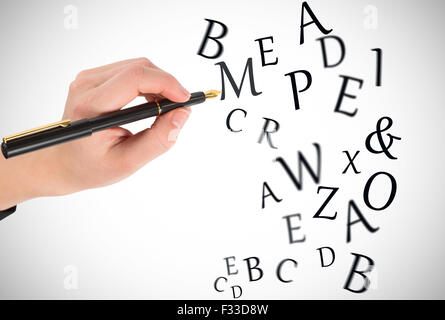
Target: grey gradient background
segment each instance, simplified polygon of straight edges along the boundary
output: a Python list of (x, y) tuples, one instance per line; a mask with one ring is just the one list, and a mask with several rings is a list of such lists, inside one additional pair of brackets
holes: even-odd
[[(223, 60), (238, 79), (248, 56), (253, 58), (256, 84), (262, 95), (253, 98), (245, 88), (240, 98), (229, 92), (225, 101), (196, 106), (174, 149), (154, 161), (129, 178), (115, 185), (62, 197), (34, 199), (19, 205), (17, 213), (0, 223), (0, 299), (153, 298), (230, 299), (230, 292), (218, 293), (213, 289), (213, 281), (227, 272), (223, 257), (236, 256), (238, 275), (230, 277), (230, 284), (243, 286), (243, 298), (297, 299), (314, 298), (380, 299), (445, 298), (444, 222), (443, 81), (443, 1), (308, 1), (318, 18), (346, 42), (346, 59), (339, 67), (323, 70), (318, 30), (308, 27), (304, 46), (298, 45), (301, 1), (114, 1), (2, 1), (0, 5), (0, 70), (0, 136), (61, 119), (69, 84), (81, 70), (129, 58), (144, 56), (174, 75), (191, 91), (220, 88), (220, 70), (214, 63)], [(341, 188), (328, 209), (339, 211), (336, 221), (311, 218), (324, 197), (316, 196), (316, 186), (306, 174), (304, 191), (297, 191), (273, 159), (282, 155), (294, 169), (297, 149), (314, 159), (313, 141), (322, 145), (322, 185), (335, 185)], [(367, 178), (382, 169), (394, 175), (399, 185), (394, 203), (383, 212), (373, 212), (364, 205), (361, 195)], [(380, 117), (390, 115), (395, 122), (390, 132), (403, 138), (390, 150), (400, 158), (396, 161), (365, 151), (364, 140)], [(376, 262), (372, 287), (365, 294), (357, 295), (342, 289), (352, 262), (351, 251), (369, 256)], [(204, 18), (220, 20), (228, 26), (223, 57), (208, 61), (196, 54), (207, 26)], [(340, 74), (363, 78), (364, 84), (356, 100), (345, 101), (345, 108), (360, 108), (354, 119), (333, 112), (341, 83)], [(353, 198), (369, 221), (381, 230), (371, 235), (361, 226), (353, 227), (353, 241), (345, 243), (347, 202)], [(313, 77), (312, 87), (301, 96), (302, 110), (294, 111), (289, 79), (284, 74), (301, 68), (309, 70)], [(306, 243), (289, 245), (283, 216), (301, 212)], [(279, 57), (279, 65), (261, 68), (258, 46), (254, 39), (273, 35), (275, 55)], [(281, 128), (274, 138), (277, 150), (256, 142), (263, 124), (262, 116), (279, 120)], [(248, 110), (248, 118), (237, 123), (244, 131), (235, 135), (225, 128), (225, 117), (235, 106)], [(243, 258), (259, 256), (264, 274), (262, 281), (249, 283)], [(280, 283), (275, 276), (276, 265), (284, 258), (294, 258), (300, 263), (296, 270), (288, 269), (285, 274), (295, 280), (289, 284)], [(362, 150), (356, 162), (361, 175), (340, 174), (347, 162), (342, 150)], [(331, 246), (336, 250), (336, 261), (331, 268), (321, 269), (316, 247)], [(383, 87), (374, 87), (375, 56), (371, 48), (383, 48)], [(261, 185), (266, 180), (283, 200), (278, 204), (269, 201), (261, 211)], [(78, 10), (78, 30), (64, 29), (65, 5), (74, 5)], [(378, 8), (378, 28), (372, 31), (364, 27), (366, 5)], [(67, 265), (77, 269), (78, 289), (66, 290)], [(384, 201), (388, 188), (384, 180), (373, 187), (373, 201)], [(128, 127), (137, 132), (151, 123), (143, 121)]]

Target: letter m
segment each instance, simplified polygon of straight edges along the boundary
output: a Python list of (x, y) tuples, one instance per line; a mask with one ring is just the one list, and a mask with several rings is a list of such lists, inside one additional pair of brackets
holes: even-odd
[(221, 100), (225, 100), (225, 89), (224, 74), (226, 75), (237, 97), (239, 98), (244, 81), (247, 71), (249, 74), (250, 88), (253, 96), (257, 96), (263, 92), (257, 92), (255, 88), (254, 79), (253, 73), (252, 58), (248, 58), (245, 67), (239, 87), (236, 83), (225, 62), (223, 61), (219, 62), (215, 64), (220, 66), (221, 73), (222, 91)]

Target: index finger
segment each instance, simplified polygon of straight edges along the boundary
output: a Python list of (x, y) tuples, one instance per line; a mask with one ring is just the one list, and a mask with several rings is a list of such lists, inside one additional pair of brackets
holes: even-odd
[(121, 108), (138, 96), (142, 94), (154, 94), (161, 95), (170, 100), (177, 102), (184, 102), (189, 99), (190, 93), (170, 74), (158, 68), (150, 68), (137, 64), (132, 64), (115, 75), (101, 85), (93, 89), (89, 93), (88, 106), (101, 113), (106, 112), (113, 111)]

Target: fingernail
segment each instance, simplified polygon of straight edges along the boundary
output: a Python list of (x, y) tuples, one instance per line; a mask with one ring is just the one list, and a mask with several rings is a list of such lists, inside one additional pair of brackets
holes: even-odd
[(181, 109), (175, 110), (175, 112), (172, 117), (171, 121), (173, 125), (179, 129), (181, 129), (185, 123), (188, 117), (189, 113), (189, 111), (184, 108), (185, 109)]

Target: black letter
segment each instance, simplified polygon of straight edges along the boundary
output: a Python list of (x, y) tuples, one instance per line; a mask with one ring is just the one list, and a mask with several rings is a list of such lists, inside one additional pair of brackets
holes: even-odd
[[(262, 209), (266, 208), (265, 207), (265, 198), (269, 197), (267, 196), (272, 196), (275, 201), (277, 202), (281, 202), (282, 200), (283, 199), (278, 199), (268, 185), (267, 182), (264, 182), (263, 184), (263, 188), (262, 205)], [(269, 193), (266, 195), (265, 196), (265, 191), (266, 187)]]
[[(365, 186), (363, 195), (365, 204), (370, 208), (377, 211), (380, 211), (385, 209), (391, 204), (395, 197), (397, 188), (397, 183), (394, 177), (390, 174), (386, 172), (378, 172), (374, 174), (368, 179), (368, 180)], [(385, 175), (389, 177), (391, 182), (391, 192), (389, 197), (386, 203), (382, 207), (378, 208), (371, 205), (369, 199), (369, 193), (370, 187), (375, 177), (376, 177), (381, 174)]]
[[(377, 231), (379, 229), (378, 227), (374, 228), (370, 225), (361, 213), (357, 206), (353, 200), (350, 200), (348, 208), (348, 214), (347, 235), (347, 243), (351, 241), (351, 226), (359, 222), (362, 222), (369, 232), (373, 233)], [(351, 223), (351, 209), (355, 209), (354, 210), (359, 218)]]
[(232, 269), (230, 268), (236, 265), (234, 264), (229, 264), (229, 259), (231, 259), (235, 260), (235, 257), (234, 256), (228, 257), (224, 258), (224, 260), (226, 260), (227, 269), (228, 275), (233, 275), (238, 274), (238, 270), (236, 270), (236, 272), (231, 273), (230, 269)]
[(229, 130), (233, 132), (241, 132), (242, 130), (243, 129), (236, 130), (232, 129), (231, 125), (230, 127), (230, 122), (232, 114), (236, 111), (240, 111), (244, 113), (244, 117), (248, 116), (247, 115), (247, 112), (244, 110), (239, 108), (235, 108), (237, 109), (232, 110), (228, 115), (226, 119), (226, 125)]
[[(270, 135), (272, 133), (274, 133), (278, 131), (280, 126), (278, 122), (272, 119), (267, 118), (263, 117), (264, 120), (266, 120), (264, 124), (263, 130), (259, 138), (259, 139), (258, 143), (262, 144), (261, 143), (265, 135), (266, 137), (268, 142), (271, 148), (277, 149), (278, 148), (273, 145)], [(271, 131), (267, 131), (267, 130), (269, 123), (269, 122), (273, 122), (275, 126), (274, 125), (275, 128)]]
[[(345, 55), (345, 46), (341, 38), (336, 36), (331, 35), (333, 36), (327, 36), (316, 39), (320, 41), (322, 50), (324, 66), (326, 68), (330, 68), (338, 66), (344, 59)], [(334, 64), (330, 65), (329, 66), (326, 51), (325, 43), (324, 40), (326, 39), (333, 39), (337, 40), (340, 46), (341, 52), (340, 58), (338, 62)]]
[(352, 168), (355, 174), (357, 174), (361, 173), (361, 172), (357, 170), (353, 161), (354, 161), (356, 157), (359, 153), (361, 151), (357, 150), (352, 159), (348, 151), (343, 151), (341, 152), (346, 153), (347, 159), (348, 157), (349, 163), (347, 167), (346, 167), (342, 173), (343, 174), (345, 174), (350, 166), (352, 166)]
[(288, 230), (288, 232), (290, 244), (300, 242), (304, 242), (305, 240), (305, 235), (300, 239), (294, 240), (293, 237), (292, 231), (294, 230), (298, 230), (302, 227), (300, 226), (296, 227), (292, 227), (291, 225), (290, 218), (294, 217), (298, 217), (299, 220), (301, 220), (301, 215), (299, 214), (291, 214), (293, 215), (284, 216), (283, 219), (286, 219)]
[[(259, 258), (255, 257), (250, 257), (243, 260), (246, 261), (249, 275), (249, 278), (250, 282), (257, 281), (261, 279), (263, 275), (263, 273), (262, 269), (258, 267), (258, 266), (260, 262)], [(259, 274), (259, 276), (255, 279), (253, 279), (252, 274), (252, 269), (254, 269), (258, 270)], [(252, 267), (250, 263), (250, 259), (254, 259), (256, 262), (255, 266)]]
[(270, 39), (273, 44), (273, 38), (272, 36), (268, 36), (270, 37), (266, 37), (257, 39), (254, 40), (259, 42), (261, 56), (262, 64), (263, 67), (267, 65), (276, 65), (278, 62), (278, 58), (276, 57), (275, 61), (270, 63), (266, 63), (265, 60), (265, 53), (268, 52), (272, 52), (273, 50), (274, 49), (268, 50), (264, 50), (263, 41), (263, 40)]
[(257, 92), (255, 88), (252, 63), (252, 58), (248, 58), (246, 64), (241, 81), (240, 86), (238, 87), (224, 61), (216, 63), (215, 65), (219, 65), (221, 71), (222, 91), (221, 100), (225, 100), (225, 89), (224, 74), (226, 74), (228, 79), (238, 98), (239, 98), (244, 80), (247, 72), (249, 73), (250, 87), (252, 95), (257, 96), (263, 92)]
[[(328, 267), (332, 265), (334, 263), (335, 259), (335, 251), (330, 247), (321, 247), (316, 250), (319, 250), (321, 261), (321, 267)], [(330, 264), (325, 265), (323, 257), (322, 249), (328, 249), (331, 253), (332, 257), (332, 260)]]
[(345, 111), (340, 110), (341, 104), (344, 96), (345, 96), (355, 100), (356, 96), (346, 93), (345, 93), (348, 81), (349, 80), (353, 80), (359, 82), (359, 89), (361, 89), (363, 82), (363, 80), (356, 78), (345, 76), (340, 75), (340, 77), (344, 78), (343, 81), (338, 100), (335, 108), (335, 112), (343, 113), (344, 114), (352, 117), (357, 113), (357, 109), (355, 109), (352, 113)]
[(296, 269), (297, 265), (297, 262), (295, 260), (291, 259), (284, 259), (278, 264), (276, 272), (277, 277), (281, 282), (288, 283), (292, 282), (294, 280), (284, 280), (281, 275), (281, 269), (284, 263), (288, 261), (293, 262), (293, 263)]
[[(333, 29), (328, 30), (323, 27), (314, 14), (309, 6), (306, 1), (302, 3), (301, 19), (300, 30), (300, 45), (304, 43), (304, 27), (305, 27), (313, 23), (315, 23), (319, 30), (324, 34), (329, 34), (332, 30)], [(312, 19), (310, 22), (304, 24), (304, 11), (306, 10)]]
[[(355, 256), (355, 258), (350, 272), (344, 287), (347, 290), (356, 293), (360, 293), (364, 292), (369, 288), (370, 282), (369, 278), (364, 274), (370, 272), (371, 272), (374, 266), (374, 261), (370, 258), (366, 256), (358, 254), (352, 253), (351, 254)], [(362, 288), (357, 290), (352, 289), (351, 290), (350, 285), (352, 281), (354, 272), (355, 273), (356, 273), (363, 277), (363, 278), (365, 282)], [(364, 258), (368, 261), (369, 265), (367, 269), (363, 271), (359, 271), (355, 269), (358, 267), (360, 258)]]
[(287, 173), (298, 190), (302, 190), (303, 182), (302, 169), (304, 165), (312, 178), (317, 184), (319, 183), (321, 174), (321, 152), (319, 144), (314, 143), (317, 153), (317, 173), (316, 175), (303, 155), (299, 150), (298, 153), (299, 181), (295, 176), (288, 166), (284, 159), (278, 156), (275, 160), (281, 164), (286, 172)]
[(328, 203), (339, 189), (338, 187), (329, 187), (319, 186), (317, 190), (317, 195), (321, 189), (327, 189), (332, 190), (332, 191), (327, 198), (320, 208), (317, 211), (313, 217), (314, 218), (323, 218), (331, 220), (333, 220), (336, 218), (337, 214), (337, 212), (335, 212), (334, 216), (320, 216), (321, 213)]
[[(227, 33), (228, 32), (228, 28), (222, 23), (214, 20), (208, 19), (204, 19), (210, 23), (207, 28), (207, 30), (200, 47), (198, 54), (206, 58), (211, 59), (215, 59), (221, 56), (223, 52), (223, 47), (221, 43), (217, 40), (223, 38)], [(218, 47), (218, 50), (214, 55), (210, 56), (204, 54), (203, 52), (205, 48), (207, 41), (207, 39), (211, 39), (215, 41)], [(214, 23), (215, 23), (219, 24), (222, 28), (222, 32), (220, 36), (212, 37), (210, 34), (212, 30)]]
[(221, 279), (225, 280), (226, 284), (228, 280), (228, 279), (224, 277), (219, 277), (215, 280), (214, 285), (214, 289), (218, 292), (222, 292), (225, 290), (219, 290), (217, 287), (218, 281)]
[[(294, 100), (295, 110), (296, 110), (300, 109), (298, 96), (298, 92), (300, 92), (300, 93), (305, 91), (311, 86), (312, 80), (311, 74), (308, 71), (304, 70), (299, 70), (297, 71), (296, 71), (285, 74), (285, 76), (290, 76)], [(296, 72), (297, 73), (302, 73), (306, 76), (307, 82), (305, 88), (299, 91), (297, 89), (295, 77)]]
[[(236, 285), (231, 287), (232, 288), (233, 298), (236, 299), (240, 297), (241, 297), (242, 293), (242, 288), (240, 286)], [(239, 294), (237, 297), (235, 293), (235, 288), (238, 288), (239, 290)]]
[(376, 51), (377, 55), (376, 70), (377, 68), (376, 75), (376, 86), (381, 86), (381, 78), (382, 60), (382, 50), (379, 48), (374, 48), (376, 49), (371, 49), (371, 51)]

